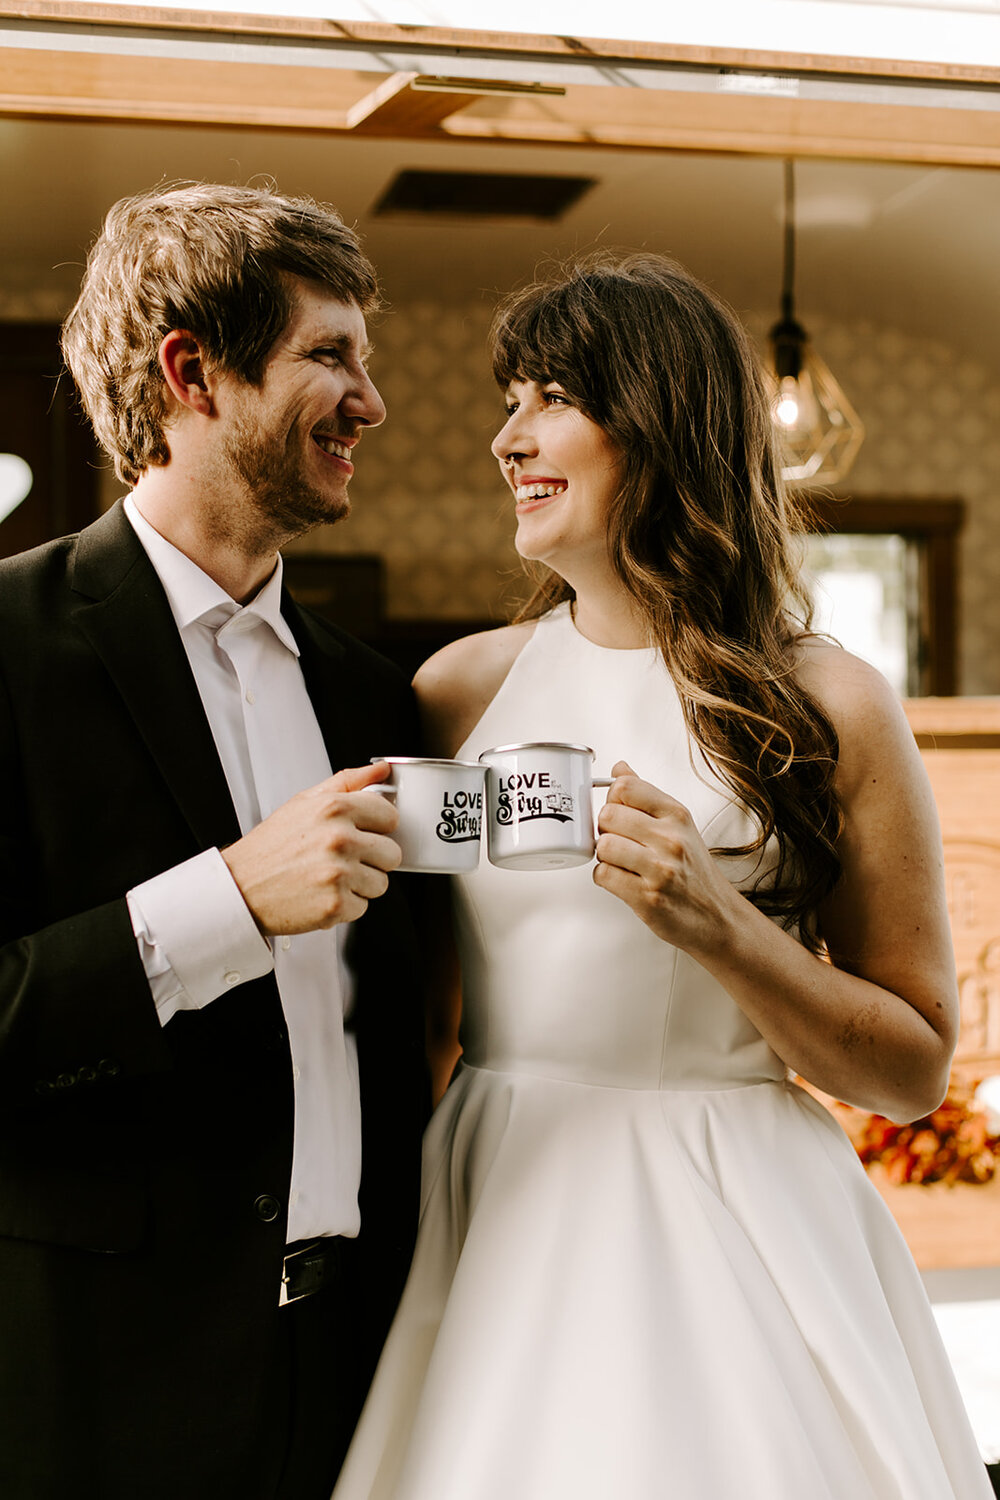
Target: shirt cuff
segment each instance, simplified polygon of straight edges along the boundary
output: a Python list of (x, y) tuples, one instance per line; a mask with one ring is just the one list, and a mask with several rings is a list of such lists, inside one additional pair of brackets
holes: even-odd
[(128, 891), (128, 906), (141, 957), (161, 1023), (165, 1023), (178, 1009), (199, 1009), (237, 985), (264, 976), (273, 969), (273, 955), (270, 946), (257, 927), (219, 850), (212, 848)]

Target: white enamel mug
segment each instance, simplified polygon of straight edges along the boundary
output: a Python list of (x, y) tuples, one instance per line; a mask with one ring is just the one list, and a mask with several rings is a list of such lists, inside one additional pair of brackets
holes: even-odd
[(387, 762), (392, 767), (389, 780), (366, 789), (392, 797), (400, 818), (392, 836), (402, 849), (401, 871), (448, 874), (476, 869), (479, 862), (484, 793), (485, 768), (479, 763), (430, 758), (385, 756), (372, 758), (372, 764)]
[(612, 778), (595, 778), (592, 773), (594, 751), (586, 746), (560, 742), (538, 742), (496, 747), (483, 753), (479, 759), (486, 767), (488, 860), (498, 867), (525, 870), (551, 870), (586, 863), (594, 857), (595, 843), (592, 798), (593, 787), (610, 787)]

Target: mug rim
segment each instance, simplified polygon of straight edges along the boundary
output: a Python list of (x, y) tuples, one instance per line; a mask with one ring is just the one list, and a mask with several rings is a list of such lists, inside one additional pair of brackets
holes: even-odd
[(370, 758), (369, 763), (373, 765), (385, 763), (392, 765), (418, 765), (480, 770), (484, 769), (480, 763), (449, 758), (406, 756), (376, 756)]
[(566, 742), (546, 741), (539, 742), (526, 742), (500, 746), (484, 751), (478, 759), (482, 763), (487, 757), (503, 755), (532, 750), (581, 752), (589, 756), (593, 761), (596, 752), (590, 747), (582, 744)]

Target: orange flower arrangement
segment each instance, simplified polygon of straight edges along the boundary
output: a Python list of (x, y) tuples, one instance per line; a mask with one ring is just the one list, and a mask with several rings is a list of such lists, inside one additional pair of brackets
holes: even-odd
[(946, 1182), (986, 1183), (994, 1177), (1000, 1157), (1000, 1135), (991, 1132), (986, 1113), (970, 1107), (973, 1090), (952, 1085), (942, 1105), (930, 1115), (906, 1125), (896, 1125), (879, 1115), (869, 1114), (850, 1131), (860, 1158), (866, 1167), (880, 1162), (892, 1184)]

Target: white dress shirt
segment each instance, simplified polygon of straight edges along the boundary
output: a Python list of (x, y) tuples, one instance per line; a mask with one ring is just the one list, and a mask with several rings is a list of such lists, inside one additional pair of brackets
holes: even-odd
[[(358, 1202), (361, 1162), (360, 1104), (356, 1043), (343, 1027), (353, 999), (352, 979), (343, 958), (345, 926), (268, 941), (261, 935), (218, 849), (211, 849), (132, 889), (127, 897), (134, 930), (160, 1020), (165, 1024), (179, 1009), (202, 1008), (233, 987), (274, 970), (289, 1035), (295, 1095), (294, 1147), (287, 1238), (289, 1242), (329, 1234), (357, 1235), (360, 1225)], [(123, 507), (164, 588), (197, 685), (244, 834), (298, 792), (330, 776), (331, 765), (299, 666), (297, 645), (280, 612), (282, 561), (254, 599), (243, 607), (146, 521), (129, 495)]]

